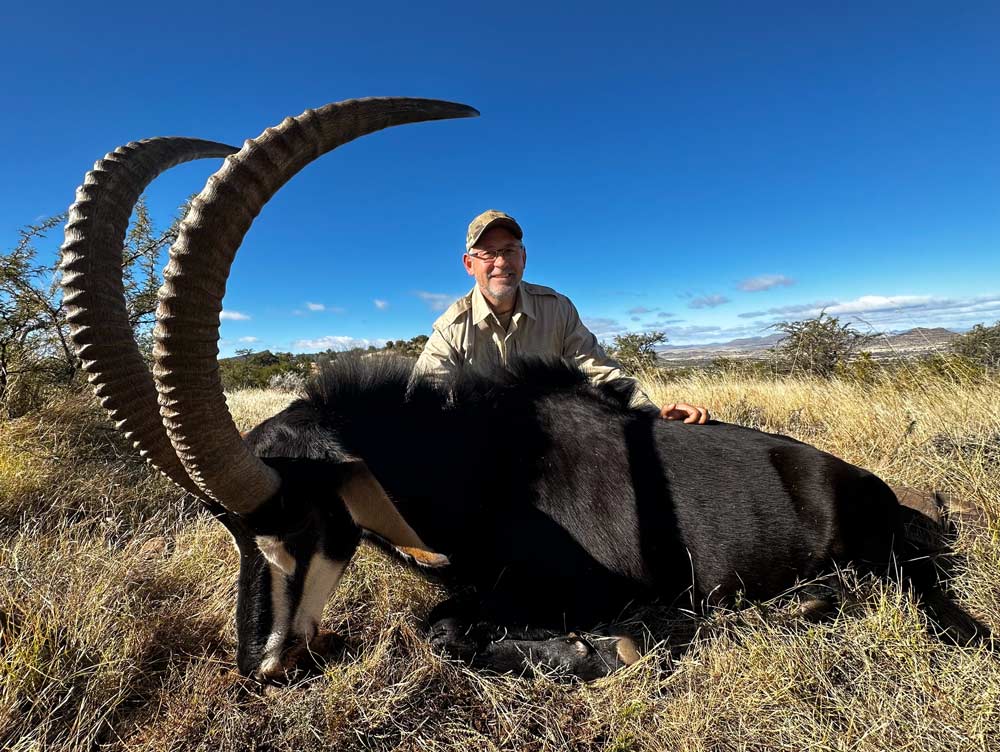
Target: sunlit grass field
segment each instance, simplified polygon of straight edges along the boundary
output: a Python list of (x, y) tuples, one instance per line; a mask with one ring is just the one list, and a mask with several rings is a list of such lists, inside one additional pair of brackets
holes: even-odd
[[(649, 651), (639, 663), (597, 682), (579, 685), (540, 673), (520, 678), (483, 676), (430, 654), (420, 624), (442, 592), (372, 548), (363, 548), (327, 609), (325, 626), (345, 637), (349, 650), (319, 677), (288, 688), (261, 689), (235, 673), (233, 615), (237, 557), (226, 531), (138, 461), (91, 402), (78, 396), (59, 400), (37, 414), (0, 424), (0, 750), (245, 750), (717, 750), (1000, 750), (1000, 659), (979, 650), (946, 646), (926, 632), (922, 613), (896, 588), (845, 574), (854, 597), (832, 621), (816, 624), (790, 618), (791, 607), (781, 601), (696, 619), (649, 610), (649, 621), (678, 624), (675, 637), (655, 629)], [(1000, 383), (915, 370), (866, 383), (698, 374), (678, 380), (646, 380), (645, 389), (658, 402), (682, 400), (708, 405), (716, 418), (792, 435), (877, 472), (891, 484), (944, 491), (977, 512), (960, 525), (957, 546), (966, 561), (954, 584), (965, 605), (995, 630), (1000, 630)], [(230, 409), (243, 429), (278, 411), (292, 396), (274, 391), (229, 394)]]

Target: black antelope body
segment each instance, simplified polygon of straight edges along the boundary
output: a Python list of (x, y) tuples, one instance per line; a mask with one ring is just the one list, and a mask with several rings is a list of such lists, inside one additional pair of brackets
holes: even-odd
[[(431, 640), (445, 652), (485, 668), (509, 671), (540, 663), (589, 679), (637, 658), (627, 638), (586, 641), (565, 634), (613, 618), (630, 599), (674, 598), (688, 590), (695, 601), (715, 601), (742, 591), (753, 597), (772, 597), (800, 579), (848, 562), (884, 571), (888, 561), (910, 558), (902, 533), (903, 512), (890, 489), (874, 475), (792, 439), (728, 425), (687, 426), (628, 408), (629, 395), (609, 387), (597, 388), (562, 364), (522, 363), (504, 377), (467, 376), (447, 385), (410, 380), (409, 367), (388, 359), (345, 364), (321, 374), (303, 398), (241, 439), (227, 410), (217, 367), (219, 315), (231, 261), (256, 215), (279, 188), (311, 160), (361, 135), (402, 123), (477, 115), (469, 106), (430, 100), (387, 98), (339, 102), (288, 119), (237, 149), (222, 144), (179, 138), (152, 139), (123, 146), (97, 163), (78, 190), (66, 228), (62, 272), (74, 343), (95, 390), (114, 421), (151, 463), (208, 506), (232, 534), (241, 553), (237, 611), (239, 669), (258, 678), (281, 679), (316, 635), (322, 611), (363, 535), (371, 535), (419, 566), (442, 570), (461, 596), (445, 602), (431, 616)], [(131, 336), (122, 292), (121, 251), (131, 210), (145, 186), (167, 167), (197, 158), (225, 156), (225, 162), (192, 204), (171, 252), (157, 314), (153, 370), (150, 374)], [(926, 560), (905, 568), (914, 588), (930, 605), (940, 604)], [(976, 623), (964, 618), (960, 637), (974, 640)]]

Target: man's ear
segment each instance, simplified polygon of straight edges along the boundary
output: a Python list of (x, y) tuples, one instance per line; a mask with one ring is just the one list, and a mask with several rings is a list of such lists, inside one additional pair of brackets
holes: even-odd
[(474, 276), (474, 272), (473, 267), (474, 259), (466, 253), (463, 256), (463, 263), (467, 272), (468, 276)]
[(434, 568), (446, 566), (450, 563), (446, 556), (433, 552), (420, 538), (399, 512), (380, 484), (362, 460), (342, 464), (339, 468), (340, 479), (336, 493), (343, 499), (354, 522), (361, 528), (377, 535), (421, 565)]

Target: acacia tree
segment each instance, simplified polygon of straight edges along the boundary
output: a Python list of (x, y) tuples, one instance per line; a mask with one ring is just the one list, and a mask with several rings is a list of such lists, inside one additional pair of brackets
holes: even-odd
[(0, 406), (13, 407), (11, 397), (18, 387), (33, 392), (40, 379), (71, 379), (76, 368), (76, 361), (68, 342), (68, 331), (55, 277), (55, 264), (38, 264), (36, 242), (46, 237), (47, 232), (64, 220), (66, 215), (57, 215), (20, 230), (20, 239), (13, 249), (0, 255)]
[(655, 345), (665, 342), (667, 338), (663, 332), (659, 331), (642, 333), (630, 333), (622, 335), (615, 335), (613, 342), (607, 349), (609, 355), (619, 362), (623, 369), (627, 372), (634, 375), (656, 367), (658, 357), (654, 349)]
[(772, 351), (781, 365), (792, 373), (804, 373), (829, 379), (867, 344), (876, 336), (858, 332), (848, 323), (841, 324), (838, 318), (829, 316), (823, 310), (817, 318), (799, 321), (777, 323), (771, 326), (785, 334)]
[[(69, 327), (62, 299), (58, 273), (59, 253), (53, 250), (50, 262), (40, 261), (38, 245), (51, 230), (64, 222), (67, 215), (59, 214), (23, 228), (16, 246), (0, 255), (0, 408), (9, 416), (17, 415), (31, 408), (52, 389), (72, 383), (80, 367), (69, 339)], [(144, 199), (140, 197), (123, 246), (123, 279), (129, 320), (142, 350), (150, 355), (152, 343), (151, 334), (161, 277), (160, 270), (163, 251), (176, 239), (179, 218), (164, 232), (158, 232), (152, 222)]]

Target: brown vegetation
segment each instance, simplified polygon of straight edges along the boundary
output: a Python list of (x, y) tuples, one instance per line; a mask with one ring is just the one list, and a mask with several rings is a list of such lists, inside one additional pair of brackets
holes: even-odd
[[(973, 750), (1000, 747), (1000, 660), (981, 651), (949, 647), (929, 636), (908, 597), (882, 584), (845, 575), (854, 597), (833, 621), (816, 625), (792, 617), (782, 601), (695, 619), (651, 609), (633, 616), (675, 628), (675, 638), (655, 645), (637, 665), (587, 686), (540, 674), (522, 678), (482, 676), (429, 653), (419, 623), (442, 593), (370, 547), (361, 551), (327, 610), (325, 626), (344, 638), (344, 651), (320, 677), (290, 688), (263, 690), (235, 674), (232, 614), (237, 556), (223, 528), (143, 466), (88, 400), (67, 396), (39, 411), (0, 426), (0, 749), (242, 750), (246, 749), (581, 750), (746, 749)], [(1000, 625), (1000, 382), (944, 371), (864, 380), (769, 379), (748, 375), (696, 373), (679, 381), (648, 383), (646, 389), (658, 401), (682, 399), (709, 405), (718, 418), (794, 435), (878, 472), (890, 483), (943, 490), (978, 507), (983, 522), (962, 526), (958, 544), (968, 563), (955, 582), (966, 604), (996, 630)], [(291, 395), (247, 391), (228, 397), (241, 429), (275, 412)]]

